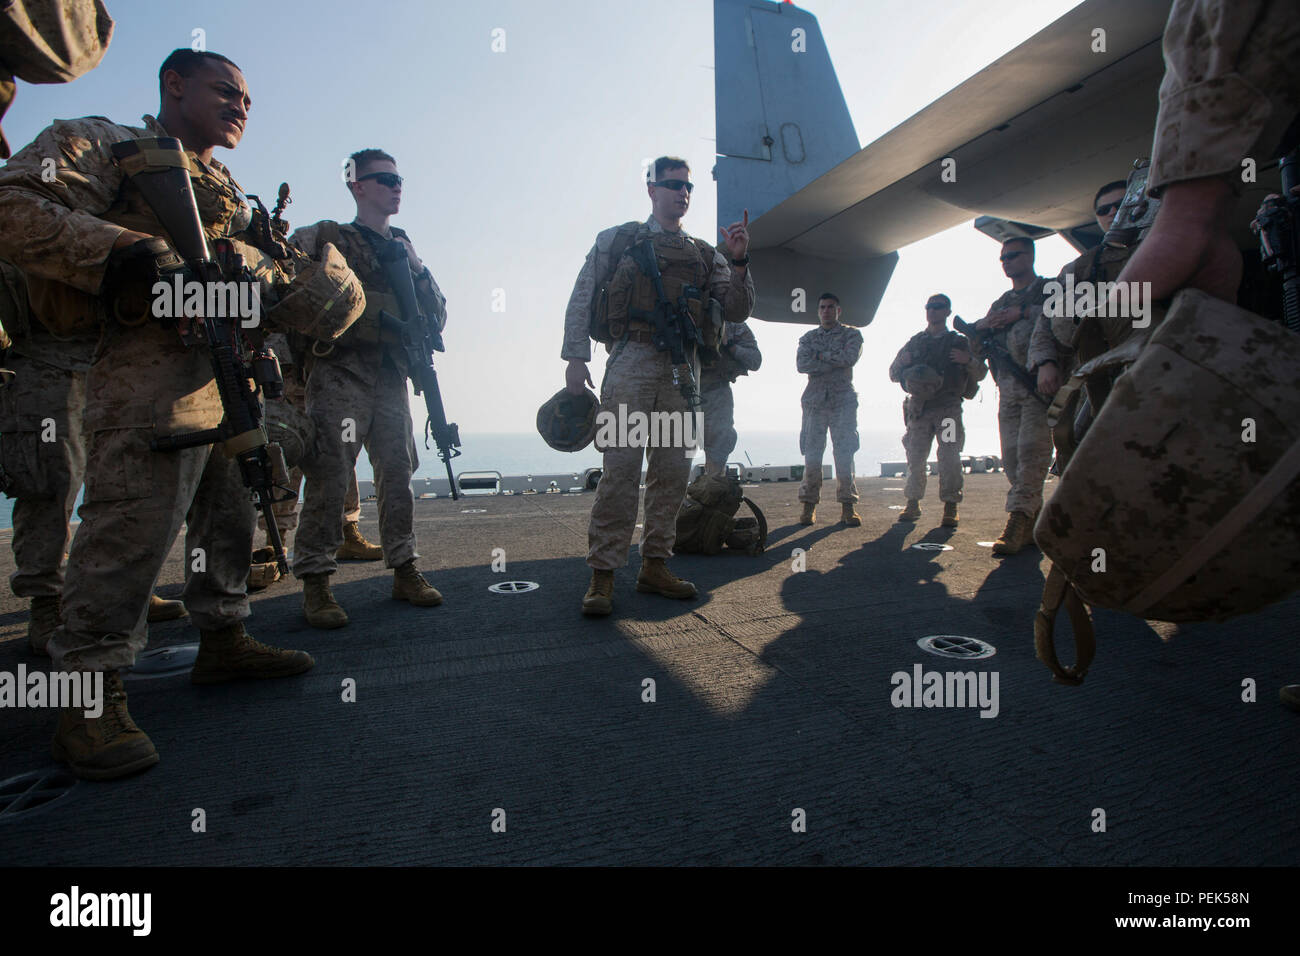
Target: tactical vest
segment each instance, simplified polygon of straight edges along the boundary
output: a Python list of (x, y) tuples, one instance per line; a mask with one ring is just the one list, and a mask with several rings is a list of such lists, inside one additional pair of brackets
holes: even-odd
[(979, 388), (976, 384), (968, 395), (968, 375), (965, 366), (952, 361), (949, 356), (953, 348), (972, 352), (967, 338), (953, 329), (940, 336), (932, 336), (927, 332), (918, 333), (908, 342), (906, 349), (912, 356), (912, 365), (926, 365), (942, 375), (942, 384), (933, 396), (921, 403), (922, 409), (927, 406), (938, 406), (960, 401), (964, 398), (973, 398)]
[[(705, 347), (716, 350), (721, 329), (711, 332), (714, 323), (707, 322), (709, 295), (708, 285), (713, 257), (713, 248), (702, 240), (662, 231), (653, 232), (642, 223), (629, 237), (626, 223), (615, 237), (616, 246), (611, 248), (611, 260), (619, 256), (606, 288), (597, 290), (596, 303), (597, 314), (593, 318), (593, 335), (607, 326), (609, 337), (596, 340), (613, 342), (623, 338), (630, 331), (647, 331), (651, 328), (658, 299), (653, 281), (640, 269), (627, 252), (632, 245), (649, 238), (653, 244), (665, 294), (669, 302), (676, 306), (683, 294), (687, 292), (686, 307), (695, 326), (706, 332)], [(605, 322), (601, 322), (600, 311), (605, 313)]]
[[(251, 217), (251, 211), (242, 191), (230, 176), (197, 161), (192, 153), (186, 152), (193, 192), (205, 235), (210, 239), (230, 236), (247, 227)], [(100, 298), (56, 281), (29, 276), (28, 282), (32, 314), (55, 334), (63, 336), (90, 331), (105, 319), (106, 310)], [(129, 176), (124, 175), (114, 204), (96, 217), (131, 230), (170, 239), (157, 217)], [(123, 163), (123, 171), (130, 174), (133, 160), (142, 166), (149, 163), (152, 154), (147, 150)]]
[[(386, 274), (370, 241), (355, 225), (325, 221), (320, 224), (317, 234), (317, 249), (326, 242), (331, 243), (337, 247), (361, 283), (365, 294), (365, 309), (361, 316), (339, 339), (337, 343), (347, 347), (383, 344), (399, 344), (400, 340), (395, 332), (382, 330), (380, 313), (385, 312), (395, 318), (401, 318), (402, 313), (399, 299), (391, 292)], [(407, 235), (393, 226), (391, 230), (394, 237)]]

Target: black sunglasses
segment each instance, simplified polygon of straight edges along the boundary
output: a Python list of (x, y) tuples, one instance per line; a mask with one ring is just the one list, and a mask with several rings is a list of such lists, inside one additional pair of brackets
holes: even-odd
[(689, 195), (693, 190), (694, 184), (688, 181), (677, 179), (672, 179), (668, 180), (658, 181), (651, 182), (651, 185), (668, 189), (675, 191), (679, 191), (684, 187), (687, 191)]
[(358, 182), (372, 179), (389, 188), (397, 188), (401, 186), (403, 182), (402, 177), (398, 174), (387, 172), (377, 172), (358, 177)]
[(1019, 251), (1008, 254), (1000, 255), (999, 259), (1002, 262), (1010, 261), (1018, 257), (1027, 254), (1023, 251)]
[(1106, 215), (1113, 211), (1118, 209), (1122, 204), (1122, 200), (1107, 204), (1096, 209), (1095, 212), (1096, 216), (1099, 217)]

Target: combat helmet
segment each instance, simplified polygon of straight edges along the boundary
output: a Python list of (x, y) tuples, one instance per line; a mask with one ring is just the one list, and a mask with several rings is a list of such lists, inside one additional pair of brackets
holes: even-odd
[(589, 388), (584, 388), (581, 395), (574, 395), (562, 388), (539, 408), (536, 420), (536, 426), (539, 433), (549, 446), (559, 451), (574, 452), (582, 450), (594, 440), (597, 430), (597, 416), (600, 406), (597, 396)]
[(908, 367), (901, 376), (901, 382), (903, 389), (916, 399), (926, 401), (937, 394), (943, 383), (943, 376), (931, 366), (921, 364)]

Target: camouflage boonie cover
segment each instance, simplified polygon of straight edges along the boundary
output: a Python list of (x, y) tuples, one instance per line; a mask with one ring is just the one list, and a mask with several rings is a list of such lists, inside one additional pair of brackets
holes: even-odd
[[(1167, 316), (1129, 370), (1117, 380), (1101, 412), (1072, 458), (1035, 528), (1035, 541), (1069, 578), (1087, 603), (1164, 621), (1219, 620), (1256, 610), (1300, 587), (1300, 437), (1300, 338), (1284, 327), (1193, 289), (1177, 294)], [(1094, 571), (1096, 547), (1105, 550), (1105, 571)], [(1250, 419), (1254, 441), (1245, 440)]]

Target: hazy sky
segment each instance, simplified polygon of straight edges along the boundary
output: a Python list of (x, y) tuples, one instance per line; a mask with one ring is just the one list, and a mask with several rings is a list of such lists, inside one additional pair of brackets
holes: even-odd
[[(282, 179), (291, 183), (294, 201), (286, 216), (297, 226), (325, 218), (350, 221), (355, 209), (340, 179), (341, 163), (355, 149), (377, 145), (394, 154), (407, 181), (398, 224), (408, 231), (448, 298), (447, 353), (437, 359), (447, 410), (465, 435), (531, 431), (537, 406), (564, 383), (560, 351), (563, 314), (573, 282), (597, 230), (649, 214), (641, 173), (641, 159), (671, 152), (691, 159), (698, 185), (684, 227), (715, 242), (712, 4), (708, 0), (500, 2), (232, 0), (218, 4), (106, 0), (118, 27), (101, 67), (69, 86), (21, 85), (4, 127), (15, 148), (30, 141), (51, 119), (100, 114), (128, 124), (157, 109), (157, 66), (172, 48), (191, 46), (194, 30), (204, 30), (206, 45), (241, 64), (254, 101), (245, 137), (238, 150), (217, 152), (246, 190), (271, 198)], [(1073, 7), (1073, 0), (807, 0), (819, 20), (861, 142), (866, 145)], [(958, 313), (973, 321), (1008, 285), (997, 260), (998, 246), (966, 224), (904, 249), (856, 370), (862, 429), (901, 426), (901, 391), (885, 374), (899, 347), (923, 325), (922, 305), (930, 292), (946, 291)], [(795, 343), (804, 327), (755, 322), (764, 368), (736, 386), (738, 431), (799, 428), (799, 398), (805, 379), (794, 371)], [(996, 392), (990, 382), (967, 408), (968, 453), (997, 453)], [(1052, 275), (1076, 254), (1057, 237), (1039, 243), (1038, 272)], [(493, 292), (504, 289), (505, 312), (492, 312)], [(504, 30), (505, 52), (493, 52), (493, 30)], [(598, 384), (603, 363), (598, 357), (591, 368)]]

